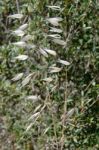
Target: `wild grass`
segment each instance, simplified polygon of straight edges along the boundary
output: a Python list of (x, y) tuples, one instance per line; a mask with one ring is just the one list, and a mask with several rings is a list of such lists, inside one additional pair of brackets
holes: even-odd
[[(6, 118), (5, 122), (2, 122), (3, 126), (6, 126), (9, 140), (10, 144), (10, 149), (14, 150), (18, 149), (29, 150), (43, 150), (88, 149), (98, 149), (99, 145), (98, 140), (99, 119), (98, 118), (99, 111), (98, 110), (99, 91), (98, 80), (98, 46), (98, 25), (97, 8), (95, 5), (98, 2), (88, 1), (71, 1), (73, 2), (65, 1), (59, 1), (54, 4), (54, 1), (50, 3), (48, 1), (44, 0), (44, 2), (38, 1), (20, 2), (17, 0), (13, 12), (9, 11), (6, 17), (6, 23), (8, 24), (6, 36), (8, 40), (1, 45), (1, 69), (2, 73), (1, 78), (2, 78), (1, 85), (1, 112), (3, 120)], [(94, 7), (94, 13), (92, 11)], [(95, 24), (92, 24), (94, 20)], [(8, 8), (12, 7), (7, 6)]]

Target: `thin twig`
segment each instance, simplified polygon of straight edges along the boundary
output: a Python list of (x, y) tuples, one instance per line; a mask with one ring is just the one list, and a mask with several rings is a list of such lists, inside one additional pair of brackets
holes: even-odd
[(20, 13), (19, 6), (19, 2), (20, 1), (16, 0), (16, 4), (18, 15)]

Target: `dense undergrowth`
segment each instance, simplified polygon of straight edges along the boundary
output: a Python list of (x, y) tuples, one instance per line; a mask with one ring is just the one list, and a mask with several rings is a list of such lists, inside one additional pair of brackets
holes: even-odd
[(1, 150), (76, 150), (98, 150), (99, 148), (99, 17), (98, 19), (99, 11), (99, 4), (98, 0), (71, 0), (73, 1), (65, 0), (57, 1), (42, 0), (44, 1), (36, 0), (16, 0), (14, 3), (13, 0), (6, 0), (0, 2), (0, 69), (1, 73), (0, 78), (0, 132), (1, 141), (0, 146)]

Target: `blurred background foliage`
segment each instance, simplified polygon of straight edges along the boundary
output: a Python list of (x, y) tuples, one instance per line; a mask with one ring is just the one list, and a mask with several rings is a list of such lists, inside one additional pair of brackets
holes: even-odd
[[(1, 150), (62, 150), (81, 150), (85, 149), (92, 150), (99, 150), (99, 16), (99, 1), (97, 0), (58, 0), (57, 1), (53, 0), (27, 0), (1, 0), (0, 3), (0, 73), (0, 124), (0, 136), (1, 140), (0, 147)], [(54, 43), (48, 38), (50, 26), (46, 20), (49, 17), (60, 17), (63, 19), (60, 25), (62, 31), (61, 36), (62, 40), (67, 41), (65, 48), (61, 45)], [(11, 34), (12, 31), (15, 30), (24, 23), (28, 23), (28, 28), (24, 33), (32, 36), (27, 43), (36, 45), (36, 47), (28, 49), (15, 46), (11, 44), (21, 39)], [(52, 74), (50, 75), (47, 68), (55, 63), (58, 58), (69, 61), (71, 63), (69, 67), (64, 67), (60, 73)], [(62, 119), (64, 100), (64, 89), (67, 88), (67, 107), (68, 111), (75, 107), (76, 111), (68, 122), (67, 120), (63, 128)], [(54, 58), (50, 55), (47, 59), (39, 54), (38, 49), (40, 48), (47, 47), (56, 51), (58, 56)], [(25, 61), (13, 60), (13, 58), (20, 54), (28, 54), (29, 59)], [(8, 16), (16, 13), (21, 13), (25, 16), (21, 20), (15, 19), (9, 19)], [(26, 86), (22, 87), (22, 82), (30, 73), (34, 73), (34, 75)], [(22, 72), (24, 74), (23, 78), (16, 82), (11, 80), (15, 75)], [(25, 98), (30, 95), (40, 95), (40, 100), (36, 101), (28, 100)], [(48, 5), (60, 6), (60, 11), (51, 10)], [(49, 83), (44, 82), (42, 79), (50, 76), (54, 80)], [(27, 119), (38, 112), (40, 113), (38, 118), (33, 117), (31, 121)], [(64, 134), (64, 143), (62, 149), (61, 142), (62, 134)], [(30, 130), (26, 131), (29, 126), (31, 126)]]

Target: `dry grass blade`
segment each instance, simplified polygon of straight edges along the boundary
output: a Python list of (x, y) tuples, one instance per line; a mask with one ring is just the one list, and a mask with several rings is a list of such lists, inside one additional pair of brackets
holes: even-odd
[(60, 45), (65, 46), (66, 42), (62, 40), (58, 39), (53, 39), (53, 42)]
[(46, 128), (43, 134), (45, 135), (50, 129), (52, 127), (47, 127), (49, 128)]
[(60, 39), (62, 37), (58, 34), (49, 34), (51, 35), (47, 35), (47, 37), (54, 38), (55, 38), (58, 39), (56, 38)]
[(22, 48), (26, 47), (26, 43), (23, 41), (18, 41), (20, 42), (11, 43), (14, 45), (20, 47), (24, 47)]
[(53, 67), (48, 68), (51, 70), (48, 72), (53, 73), (57, 73), (61, 71), (62, 69), (63, 68)]
[(27, 59), (29, 57), (26, 55), (20, 55), (14, 58), (18, 60), (23, 60), (23, 61)]
[(33, 74), (29, 74), (22, 82), (22, 87), (23, 87), (29, 83)]
[(73, 108), (67, 112), (66, 117), (67, 118), (68, 118), (72, 117), (75, 112), (75, 108)]
[(18, 73), (15, 77), (10, 80), (15, 81), (17, 81), (21, 79), (22, 78), (24, 74), (22, 73)]
[(28, 49), (34, 49), (36, 46), (37, 45), (31, 44), (27, 44), (26, 47)]
[(58, 62), (62, 64), (67, 66), (71, 64), (67, 61), (59, 59)]
[(40, 100), (40, 94), (39, 96), (35, 95), (30, 95), (25, 98), (28, 100), (36, 101)]
[(53, 5), (55, 6), (49, 6), (51, 5), (47, 6), (49, 8), (53, 10), (58, 10), (59, 12), (61, 8), (58, 6)]
[(49, 23), (55, 26), (59, 26), (60, 25), (59, 22), (63, 20), (62, 18), (58, 17), (53, 17), (55, 18), (50, 18), (46, 19)]
[(40, 104), (35, 108), (34, 113), (35, 113), (40, 109), (42, 105)]
[(24, 24), (20, 26), (19, 29), (20, 30), (25, 30), (28, 26), (28, 24)]
[(50, 82), (54, 80), (50, 77), (48, 78), (44, 78), (43, 81), (48, 82)]
[(31, 35), (27, 35), (23, 37), (22, 40), (23, 42), (24, 40), (24, 42), (29, 40), (33, 38), (32, 37)]
[[(35, 123), (38, 118), (39, 118), (40, 114), (40, 112), (38, 112), (34, 114), (28, 119), (34, 121), (35, 122), (29, 123), (31, 124), (27, 127), (26, 132), (30, 130)], [(35, 120), (33, 120), (33, 119), (34, 119)]]
[(60, 29), (51, 27), (50, 30), (50, 32), (58, 33), (62, 33), (63, 31)]
[(34, 123), (35, 122), (31, 123), (30, 124), (26, 129), (26, 132), (30, 130)]
[(14, 31), (13, 30), (12, 34), (18, 36), (22, 37), (22, 35), (23, 37), (25, 33), (23, 33), (25, 32), (19, 29), (18, 29)]
[(8, 18), (17, 19), (22, 19), (23, 18), (23, 14), (12, 14), (14, 15), (9, 15)]
[(32, 120), (40, 114), (40, 112), (38, 112), (34, 114), (27, 120)]
[(53, 50), (52, 50), (45, 48), (44, 50), (48, 53), (54, 56), (56, 56), (57, 55), (55, 51)]
[[(35, 122), (38, 118), (40, 116), (40, 112), (38, 112), (34, 114), (28, 119), (31, 120), (35, 121), (34, 122), (30, 123), (31, 124), (27, 127), (26, 132), (30, 130), (34, 124)], [(33, 120), (33, 119), (34, 119), (35, 120)]]
[(43, 50), (45, 49), (40, 48), (39, 52), (45, 57), (48, 57), (48, 55), (46, 51)]

